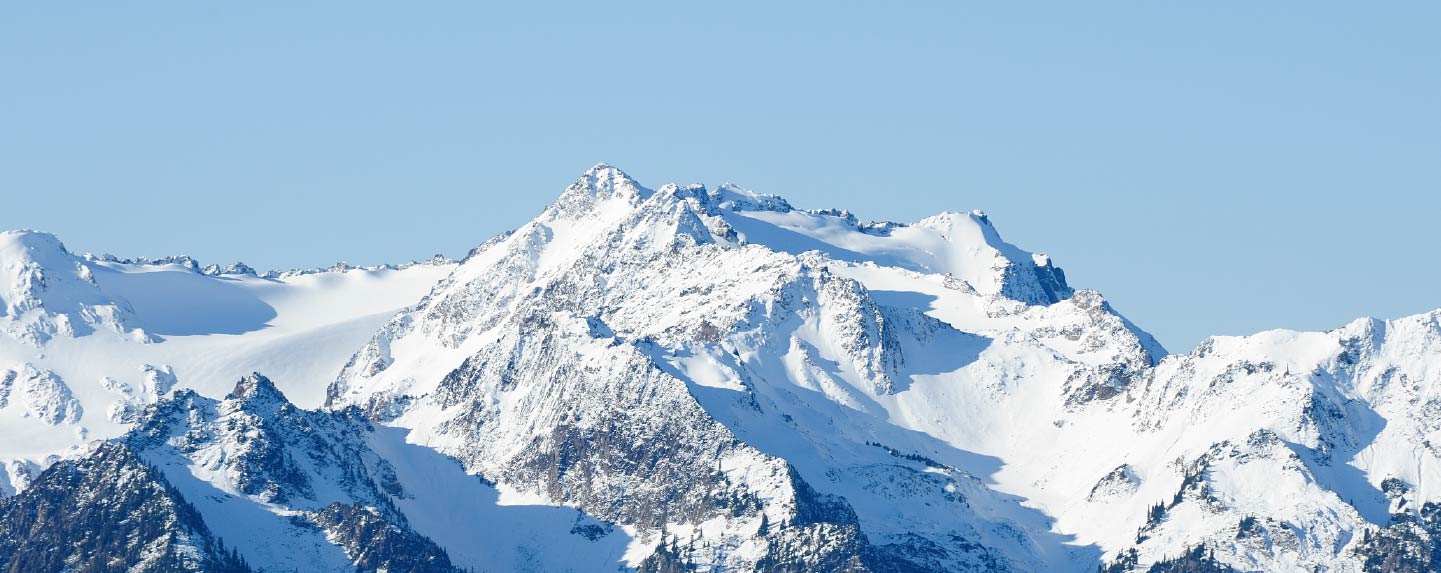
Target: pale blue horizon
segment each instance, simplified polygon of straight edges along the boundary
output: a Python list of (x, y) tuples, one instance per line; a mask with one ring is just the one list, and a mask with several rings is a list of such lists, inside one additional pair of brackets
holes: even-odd
[(986, 210), (1008, 242), (1053, 256), (1075, 287), (1095, 289), (1174, 352), (1186, 352), (1208, 334), (1246, 334), (1270, 328), (1329, 329), (1363, 316), (1392, 318), (1441, 307), (1434, 235), (1441, 191), (1441, 3), (1407, 2), (1365, 6), (1336, 2), (1184, 5), (1110, 2), (1078, 4), (740, 4), (685, 6), (657, 3), (601, 8), (577, 4), (511, 6), (306, 2), (270, 5), (140, 4), (11, 4), (0, 9), (0, 229), (36, 228), (57, 234), (70, 249), (130, 257), (188, 254), (202, 261), (280, 268), (397, 262), (444, 254), (456, 258), (495, 233), (522, 225), (594, 162), (617, 165), (645, 185), (730, 182), (810, 208), (846, 208), (864, 219), (911, 221), (939, 211)]

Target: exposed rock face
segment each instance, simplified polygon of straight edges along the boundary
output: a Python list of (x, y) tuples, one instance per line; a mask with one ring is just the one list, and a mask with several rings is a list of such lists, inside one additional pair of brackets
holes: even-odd
[(1132, 467), (1127, 464), (1122, 464), (1098, 480), (1087, 497), (1087, 501), (1095, 502), (1113, 499), (1130, 495), (1139, 487), (1141, 481)]
[(380, 503), (389, 495), (400, 493), (392, 467), (355, 438), (371, 430), (371, 424), (353, 412), (323, 413), (302, 410), (292, 405), (266, 377), (257, 373), (240, 380), (225, 400), (217, 402), (186, 390), (154, 407), (146, 418), (125, 440), (140, 452), (177, 452), (202, 472), (225, 476), (237, 492), (261, 501), (302, 509), (319, 509), (331, 502), (320, 493), (329, 490), (346, 500)]
[(329, 534), (332, 541), (340, 545), (359, 571), (405, 571), (419, 573), (459, 573), (463, 571), (453, 566), (445, 552), (430, 540), (388, 519), (385, 513), (375, 508), (333, 503), (324, 509), (312, 513), (310, 518)]
[(103, 571), (236, 573), (250, 571), (248, 565), (212, 534), (196, 511), (155, 469), (149, 467), (125, 445), (106, 443), (81, 460), (60, 462), (44, 472), (19, 495), (0, 502), (0, 570), (19, 572)]

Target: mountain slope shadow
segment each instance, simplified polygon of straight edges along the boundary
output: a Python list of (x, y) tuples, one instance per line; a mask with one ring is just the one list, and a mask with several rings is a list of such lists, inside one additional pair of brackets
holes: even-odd
[(187, 271), (123, 272), (101, 266), (94, 266), (94, 279), (107, 294), (129, 301), (135, 315), (131, 325), (160, 336), (178, 336), (216, 334), (240, 334), (265, 328), (278, 314), (274, 308), (258, 297), (254, 289), (246, 288), (237, 279), (203, 275)]
[(977, 361), (994, 340), (989, 337), (962, 331), (925, 313), (939, 297), (927, 294), (904, 291), (883, 291), (869, 290), (868, 292), (892, 323), (910, 323), (907, 334), (900, 337), (901, 353), (904, 359), (904, 372), (893, 383), (892, 394), (907, 391), (917, 376), (932, 376), (956, 372)]
[(1385, 526), (1391, 523), (1390, 502), (1381, 490), (1370, 482), (1365, 471), (1349, 463), (1373, 443), (1386, 426), (1387, 421), (1362, 400), (1329, 399), (1326, 393), (1318, 389), (1312, 395), (1312, 406), (1308, 410), (1312, 419), (1322, 430), (1318, 449), (1285, 440), (1285, 445), (1294, 452), (1321, 486), (1334, 493), (1350, 505), (1366, 520), (1376, 525)]
[(573, 508), (540, 505), (503, 505), (499, 490), (478, 476), (466, 473), (459, 461), (422, 445), (407, 442), (408, 429), (378, 426), (368, 438), (369, 446), (392, 464), (405, 495), (394, 501), (413, 529), (443, 547), (457, 566), (486, 570), (497, 568), (516, 571), (592, 571), (615, 570), (623, 565), (622, 557), (632, 538), (625, 532), (612, 524), (596, 520)]

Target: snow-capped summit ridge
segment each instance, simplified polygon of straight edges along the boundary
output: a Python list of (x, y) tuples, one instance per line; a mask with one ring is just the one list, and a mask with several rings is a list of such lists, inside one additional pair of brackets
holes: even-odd
[(575, 201), (585, 197), (600, 201), (618, 197), (639, 200), (649, 195), (650, 191), (642, 187), (622, 170), (604, 163), (599, 163), (584, 172), (579, 178), (566, 189), (558, 202)]
[(577, 253), (581, 246), (618, 228), (645, 229), (646, 244), (670, 249), (672, 239), (694, 244), (716, 242), (733, 246), (756, 245), (792, 255), (815, 249), (837, 260), (951, 275), (983, 295), (996, 296), (1029, 304), (1049, 304), (1065, 299), (1072, 292), (1059, 268), (1047, 257), (1039, 258), (1003, 240), (984, 214), (946, 212), (909, 224), (890, 222), (861, 222), (852, 212), (841, 209), (797, 210), (782, 196), (756, 193), (728, 183), (711, 190), (700, 184), (685, 185), (667, 184), (652, 192), (612, 165), (600, 164), (588, 170), (533, 222), (517, 231), (516, 236), (496, 243), (523, 244), (536, 255), (537, 273), (573, 258), (563, 253)]

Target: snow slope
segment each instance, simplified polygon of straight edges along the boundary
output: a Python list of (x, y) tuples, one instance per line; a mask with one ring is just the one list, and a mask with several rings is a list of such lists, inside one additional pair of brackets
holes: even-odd
[[(195, 389), (209, 395), (222, 395), (241, 375), (263, 370), (300, 403), (314, 407), (324, 400), (324, 381), (334, 377), (358, 346), (398, 310), (417, 301), (454, 266), (442, 260), (396, 267), (291, 273), (267, 278), (248, 272), (203, 274), (193, 263), (137, 264), (73, 255), (52, 235), (29, 231), (0, 233), (0, 299), (5, 310), (0, 317), (0, 380), (11, 380), (11, 400), (0, 400), (0, 457), (21, 465), (41, 463), (50, 456), (93, 439), (117, 436), (130, 426), (141, 409), (174, 389)], [(6, 479), (24, 481), (23, 474)]]

